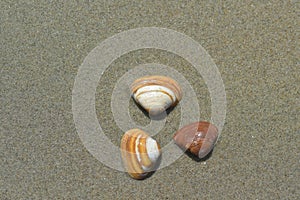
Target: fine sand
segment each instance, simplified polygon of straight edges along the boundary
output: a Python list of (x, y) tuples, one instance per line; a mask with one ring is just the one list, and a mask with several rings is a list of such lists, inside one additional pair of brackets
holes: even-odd
[[(0, 85), (1, 119), (0, 123), (1, 141), (1, 189), (0, 199), (297, 199), (300, 195), (300, 170), (299, 166), (300, 148), (300, 97), (299, 39), (295, 31), (299, 25), (299, 5), (294, 1), (223, 1), (94, 1), (0, 1), (1, 36)], [(77, 73), (84, 60), (95, 47), (107, 38), (127, 30), (141, 27), (154, 27), (167, 28), (184, 34), (200, 44), (207, 52), (216, 65), (222, 79), (226, 94), (226, 119), (221, 135), (212, 154), (204, 160), (198, 160), (187, 154), (183, 154), (166, 167), (157, 171), (145, 180), (139, 181), (132, 179), (125, 173), (112, 168), (102, 162), (87, 149), (76, 128), (78, 124), (73, 120), (72, 93)], [(132, 120), (139, 126), (147, 126), (151, 120), (129, 97), (124, 100), (117, 96), (112, 96), (114, 88), (123, 75), (140, 64), (159, 63), (174, 69), (185, 78), (192, 87), (196, 95), (200, 109), (199, 114), (201, 120), (211, 121), (212, 103), (209, 89), (203, 78), (186, 59), (168, 51), (149, 48), (130, 52), (114, 60), (102, 75), (95, 92), (95, 104), (97, 119), (112, 146), (118, 147), (124, 131), (116, 123), (111, 107), (112, 98), (123, 103)], [(180, 104), (171, 110), (166, 118), (154, 121), (156, 123), (164, 123), (154, 137), (163, 147), (172, 142), (172, 136), (179, 128), (182, 105)], [(120, 160), (117, 153), (109, 150), (106, 144), (99, 145), (96, 138), (94, 147), (100, 156), (105, 155), (113, 162)], [(186, 113), (195, 112), (192, 101), (186, 95), (183, 100), (191, 104), (192, 108), (182, 111)], [(92, 133), (95, 127), (86, 127), (87, 133)], [(82, 85), (83, 91), (88, 90), (91, 85)], [(216, 110), (215, 115), (222, 115), (224, 110)], [(92, 116), (83, 111), (82, 116)], [(128, 95), (129, 88), (122, 90)], [(162, 158), (169, 158), (170, 152)]]

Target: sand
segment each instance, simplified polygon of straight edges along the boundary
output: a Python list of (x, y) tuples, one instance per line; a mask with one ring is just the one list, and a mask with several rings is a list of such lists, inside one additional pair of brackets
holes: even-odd
[[(300, 145), (300, 106), (299, 93), (300, 77), (299, 54), (296, 50), (299, 39), (296, 34), (296, 29), (299, 25), (296, 12), (299, 8), (295, 1), (264, 1), (260, 2), (234, 1), (209, 1), (205, 2), (191, 1), (150, 1), (113, 1), (27, 1), (1, 1), (1, 58), (0, 63), (1, 79), (1, 170), (1, 199), (298, 199), (300, 195), (299, 167)], [(133, 180), (125, 173), (111, 168), (102, 163), (86, 149), (76, 129), (72, 111), (72, 92), (77, 72), (87, 55), (99, 44), (107, 38), (127, 30), (142, 27), (158, 27), (171, 29), (182, 33), (194, 39), (205, 49), (217, 66), (223, 81), (226, 93), (226, 120), (219, 140), (211, 156), (206, 160), (198, 161), (185, 154), (168, 166), (158, 171), (148, 178), (142, 181)], [(114, 145), (118, 146), (123, 133), (114, 120), (110, 104), (114, 86), (125, 73), (139, 64), (152, 63), (160, 63), (176, 69), (192, 86), (197, 96), (201, 110), (201, 120), (211, 120), (211, 104), (210, 93), (203, 79), (187, 61), (172, 53), (155, 49), (142, 49), (124, 55), (113, 62), (101, 77), (96, 90), (95, 101), (97, 118), (104, 132)], [(178, 128), (180, 120), (180, 104), (170, 112), (163, 128), (155, 137), (163, 146), (170, 142), (173, 134)], [(129, 99), (130, 116), (140, 125), (146, 126), (151, 120)]]

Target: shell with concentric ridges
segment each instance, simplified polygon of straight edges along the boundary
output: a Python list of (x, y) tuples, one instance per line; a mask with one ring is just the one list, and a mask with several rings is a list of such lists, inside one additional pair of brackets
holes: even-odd
[(128, 173), (132, 178), (137, 179), (143, 179), (147, 177), (150, 172), (154, 171), (158, 168), (160, 161), (161, 157), (161, 153), (160, 146), (157, 142), (146, 133), (139, 129), (131, 129), (124, 134), (121, 141), (121, 152), (124, 165)]
[(175, 105), (181, 100), (182, 96), (182, 91), (178, 83), (174, 80), (168, 77), (164, 76), (147, 76), (139, 78), (132, 83), (131, 88), (132, 95), (136, 102), (140, 105), (151, 114), (155, 115), (159, 114), (163, 112), (170, 107)]

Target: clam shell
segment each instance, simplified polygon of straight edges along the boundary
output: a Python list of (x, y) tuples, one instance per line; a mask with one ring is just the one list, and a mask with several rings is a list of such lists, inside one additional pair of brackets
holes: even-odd
[(160, 145), (152, 138), (146, 133), (139, 129), (131, 129), (124, 134), (121, 141), (121, 152), (124, 165), (128, 173), (132, 178), (137, 179), (143, 179), (147, 177), (150, 172), (154, 171), (158, 168), (161, 158), (161, 154)]
[(202, 121), (200, 122), (196, 122), (185, 126), (176, 132), (173, 138), (176, 144), (185, 151), (185, 150), (189, 150), (192, 153), (200, 158), (204, 158), (213, 148), (218, 137), (218, 131), (217, 127), (210, 123), (208, 122)]
[(168, 77), (164, 76), (147, 76), (139, 78), (132, 83), (131, 88), (132, 95), (136, 102), (140, 105), (151, 114), (155, 115), (159, 114), (163, 112), (170, 107), (175, 105), (181, 100), (182, 96), (182, 91), (178, 83), (174, 80)]

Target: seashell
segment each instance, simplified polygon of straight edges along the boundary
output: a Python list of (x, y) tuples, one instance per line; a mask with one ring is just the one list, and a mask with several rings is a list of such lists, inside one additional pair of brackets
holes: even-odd
[(199, 157), (200, 158), (204, 158), (213, 148), (218, 137), (218, 132), (217, 127), (210, 123), (208, 122), (202, 121), (200, 122), (196, 122), (185, 126), (176, 132), (173, 138), (175, 142), (179, 147), (185, 151), (188, 150), (193, 154)]
[(175, 105), (181, 100), (182, 96), (182, 91), (178, 83), (174, 80), (168, 77), (164, 76), (146, 76), (140, 78), (136, 80), (132, 83), (131, 88), (132, 95), (136, 102), (140, 105), (151, 114), (157, 115), (163, 112), (170, 107)]
[(149, 173), (155, 171), (158, 167), (160, 163), (161, 158), (161, 154), (160, 145), (152, 138), (146, 133), (139, 129), (131, 129), (124, 134), (121, 141), (121, 152), (124, 165), (127, 171), (132, 178), (137, 179), (143, 179), (147, 177)]

